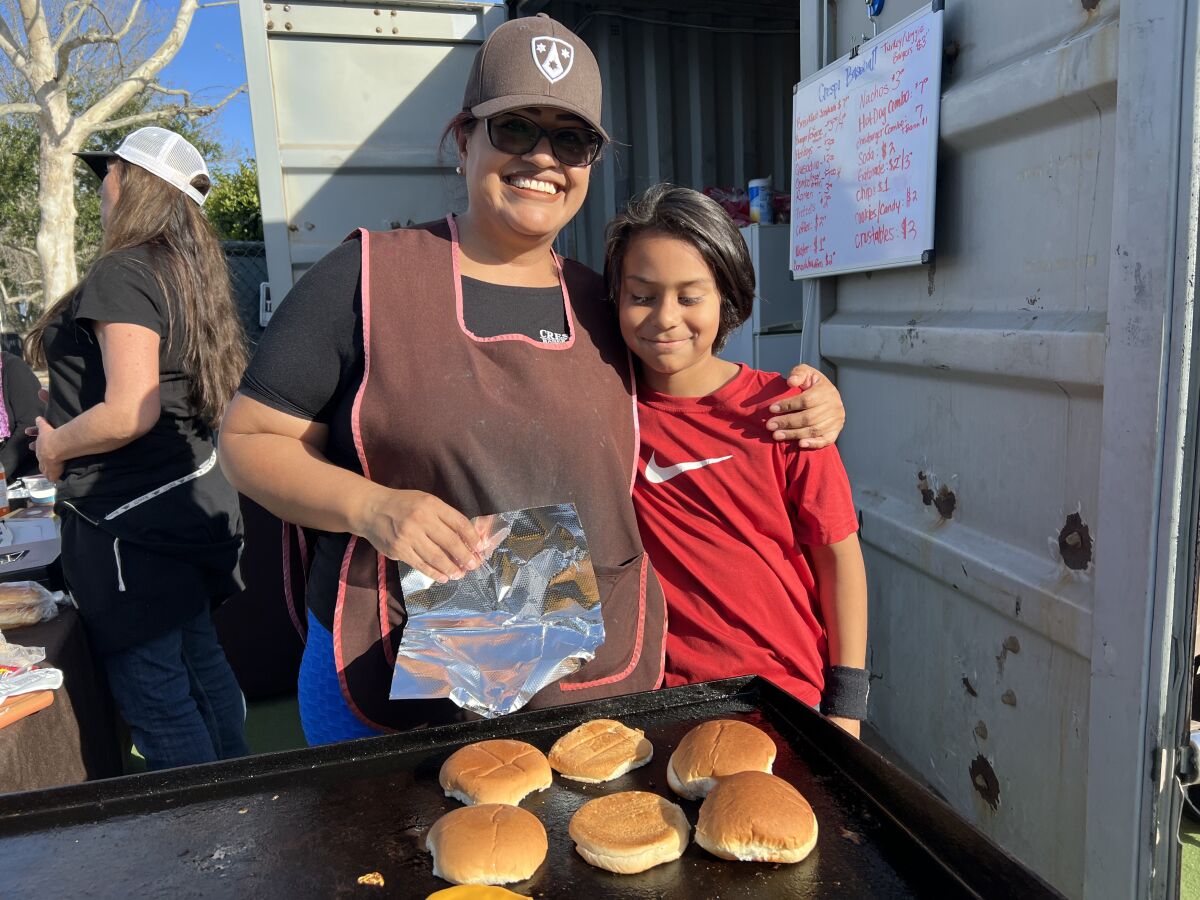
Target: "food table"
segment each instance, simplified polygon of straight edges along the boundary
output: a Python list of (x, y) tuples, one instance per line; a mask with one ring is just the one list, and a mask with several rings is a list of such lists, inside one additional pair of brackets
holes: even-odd
[[(644, 731), (655, 747), (651, 763), (605, 784), (592, 785), (555, 778), (553, 786), (521, 803), (547, 827), (550, 853), (531, 880), (509, 886), (521, 894), (545, 898), (850, 897), (1056, 897), (1060, 895), (926, 789), (801, 703), (760, 678), (741, 678), (519, 713), (499, 719), (458, 723), (405, 733), (0, 798), (0, 848), (12, 896), (83, 896), (100, 883), (108, 895), (239, 897), (347, 896), (371, 891), (357, 880), (376, 872), (385, 884), (379, 895), (420, 898), (448, 885), (433, 876), (423, 837), (442, 814), (461, 805), (442, 794), (438, 771), (450, 753), (467, 742), (516, 737), (546, 751), (561, 734), (592, 718), (615, 718)], [(576, 809), (591, 798), (624, 790), (649, 790), (679, 802), (693, 826), (700, 804), (675, 798), (665, 783), (670, 753), (692, 726), (712, 718), (740, 718), (768, 732), (779, 750), (774, 772), (798, 788), (810, 802), (820, 825), (817, 846), (807, 859), (792, 866), (721, 861), (691, 843), (681, 859), (625, 877), (590, 867), (575, 853), (566, 826)]]
[(63, 686), (55, 691), (52, 705), (0, 729), (0, 791), (29, 791), (122, 774), (121, 758), (112, 705), (99, 673), (95, 667), (77, 611), (71, 606), (62, 606), (56, 619), (34, 625), (3, 630), (6, 639), (16, 644), (46, 647), (46, 664), (64, 671)]

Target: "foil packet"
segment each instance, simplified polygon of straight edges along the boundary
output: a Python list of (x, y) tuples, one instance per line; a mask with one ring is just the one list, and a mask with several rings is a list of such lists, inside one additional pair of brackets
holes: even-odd
[(458, 580), (441, 584), (403, 563), (397, 563), (408, 617), (396, 660), (390, 692), (391, 699), (448, 698), (465, 709), (489, 718), (518, 711), (542, 688), (579, 669), (605, 640), (598, 586), (588, 550), (587, 541), (574, 504), (561, 504), (478, 517), (473, 524), (486, 539), (482, 566)]

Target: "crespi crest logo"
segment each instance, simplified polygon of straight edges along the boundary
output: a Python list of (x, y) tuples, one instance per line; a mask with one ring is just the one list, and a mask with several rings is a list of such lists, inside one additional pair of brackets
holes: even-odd
[(552, 84), (558, 82), (568, 74), (573, 64), (574, 56), (574, 49), (571, 44), (563, 40), (550, 37), (535, 37), (531, 43), (534, 61), (540, 71), (548, 80)]

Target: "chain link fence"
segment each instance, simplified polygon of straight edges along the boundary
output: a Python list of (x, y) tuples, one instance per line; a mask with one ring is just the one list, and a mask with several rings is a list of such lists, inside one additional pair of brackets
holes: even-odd
[(229, 269), (233, 297), (243, 323), (251, 349), (257, 344), (263, 330), (259, 323), (259, 303), (260, 285), (268, 280), (264, 243), (259, 241), (226, 241), (222, 243)]
[[(263, 330), (259, 323), (259, 301), (260, 285), (268, 280), (264, 243), (260, 241), (226, 241), (222, 243), (228, 265), (233, 297), (252, 350), (261, 336)], [(34, 308), (31, 314), (25, 315), (24, 305), (6, 304), (0, 319), (0, 349), (24, 357), (22, 342), (24, 333), (40, 311), (40, 306)]]

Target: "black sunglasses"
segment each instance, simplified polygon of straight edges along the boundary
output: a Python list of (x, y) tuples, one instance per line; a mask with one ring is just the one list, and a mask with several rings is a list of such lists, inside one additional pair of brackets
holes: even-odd
[(598, 132), (586, 127), (566, 127), (548, 130), (527, 118), (513, 113), (505, 113), (487, 119), (486, 126), (489, 139), (493, 147), (502, 152), (514, 155), (524, 155), (532, 151), (544, 137), (548, 137), (553, 155), (562, 164), (573, 167), (588, 167), (598, 158), (605, 141)]

